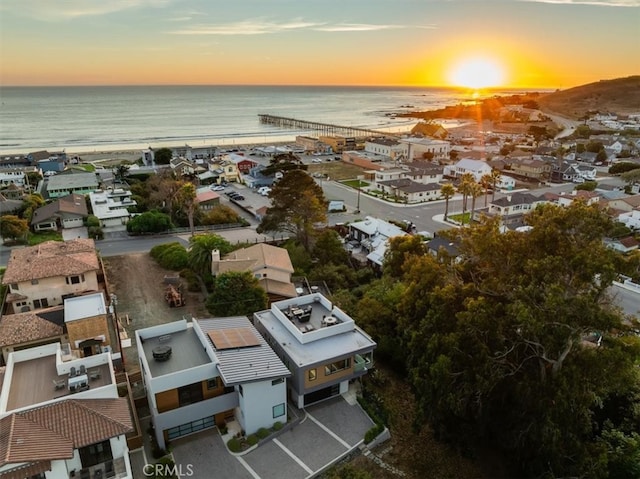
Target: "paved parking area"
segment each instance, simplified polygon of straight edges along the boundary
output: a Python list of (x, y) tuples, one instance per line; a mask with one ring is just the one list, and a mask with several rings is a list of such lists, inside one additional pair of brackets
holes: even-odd
[(358, 404), (350, 405), (341, 396), (307, 408), (305, 417), (298, 425), (259, 447), (241, 456), (236, 456), (228, 452), (217, 430), (206, 431), (173, 441), (174, 446), (173, 453), (177, 465), (181, 465), (183, 471), (190, 464), (195, 479), (219, 478), (232, 479), (305, 479), (315, 474), (359, 445), (363, 439), (366, 432), (374, 424)]

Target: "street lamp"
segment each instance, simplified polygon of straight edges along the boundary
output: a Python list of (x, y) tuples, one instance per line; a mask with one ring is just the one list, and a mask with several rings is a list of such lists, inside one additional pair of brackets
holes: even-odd
[(359, 214), (360, 212), (360, 179), (358, 179), (357, 192), (357, 204), (356, 209), (354, 212), (355, 214)]

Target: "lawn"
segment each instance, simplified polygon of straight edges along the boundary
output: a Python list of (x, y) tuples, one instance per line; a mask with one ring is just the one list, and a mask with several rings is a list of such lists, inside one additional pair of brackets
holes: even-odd
[(369, 186), (370, 183), (367, 182), (362, 180), (356, 179), (349, 179), (351, 180), (342, 181), (342, 183), (353, 188), (363, 188)]
[(332, 180), (336, 180), (337, 181), (353, 179), (360, 175), (364, 174), (363, 168), (340, 161), (334, 161), (318, 164), (313, 163), (309, 165), (308, 170), (309, 174), (312, 174), (316, 172), (320, 172), (327, 176)]
[(470, 216), (471, 216), (470, 212), (467, 212), (463, 214), (456, 214), (450, 215), (449, 214), (448, 219), (459, 222), (459, 223), (464, 224), (468, 224), (470, 220)]
[(48, 232), (31, 233), (31, 231), (28, 235), (28, 242), (29, 246), (33, 246), (47, 241), (63, 241), (61, 233), (50, 231), (46, 231)]

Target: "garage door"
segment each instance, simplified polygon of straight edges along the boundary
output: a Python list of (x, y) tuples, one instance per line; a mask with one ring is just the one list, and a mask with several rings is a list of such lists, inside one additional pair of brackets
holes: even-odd
[(316, 402), (335, 396), (339, 395), (339, 384), (335, 384), (335, 385), (309, 393), (304, 395), (304, 405), (307, 406)]
[(166, 430), (168, 439), (170, 440), (200, 431), (206, 429), (210, 428), (215, 426), (214, 416), (208, 417), (180, 425)]

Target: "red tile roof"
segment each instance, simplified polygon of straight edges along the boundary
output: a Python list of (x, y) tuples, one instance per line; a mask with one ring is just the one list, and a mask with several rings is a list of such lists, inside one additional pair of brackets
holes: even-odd
[[(23, 313), (4, 315), (0, 318), (0, 347), (20, 344), (43, 339), (52, 338), (63, 334), (63, 329), (61, 325), (58, 325), (38, 315), (43, 311), (33, 312), (32, 311)], [(60, 309), (63, 307), (57, 307), (52, 309)]]
[(46, 461), (73, 458), (73, 450), (103, 441), (113, 437), (125, 434), (133, 430), (127, 398), (111, 398), (107, 399), (70, 399), (46, 405), (41, 407), (15, 413), (0, 419), (0, 467), (11, 463)]
[(31, 247), (13, 250), (2, 281), (3, 285), (51, 277), (75, 275), (100, 269), (99, 262), (93, 239), (75, 239), (62, 242), (50, 241)]

